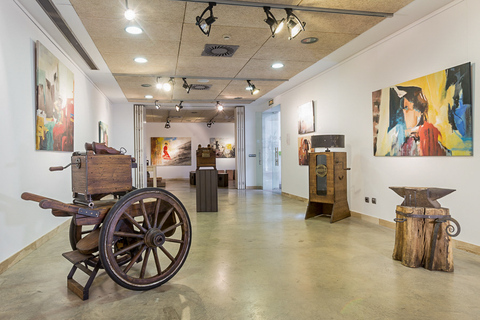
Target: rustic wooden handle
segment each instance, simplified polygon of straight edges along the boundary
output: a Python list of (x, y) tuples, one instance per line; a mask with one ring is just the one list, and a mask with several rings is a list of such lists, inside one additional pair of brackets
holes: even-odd
[(79, 207), (74, 205), (68, 204), (55, 200), (46, 198), (46, 199), (40, 201), (39, 206), (44, 209), (56, 209), (67, 212), (72, 213), (78, 213)]
[(65, 168), (62, 166), (56, 166), (54, 167), (50, 167), (49, 170), (52, 171), (61, 171)]
[(21, 197), (23, 200), (27, 200), (32, 201), (39, 202), (46, 199), (50, 199), (49, 198), (42, 196), (27, 192), (23, 192), (25, 193), (22, 193)]

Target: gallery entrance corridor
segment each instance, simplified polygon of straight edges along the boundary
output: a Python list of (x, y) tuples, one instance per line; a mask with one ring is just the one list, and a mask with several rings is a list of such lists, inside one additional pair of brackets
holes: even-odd
[(174, 194), (183, 202), (189, 213), (193, 230), (192, 246), (184, 267), (167, 284), (149, 291), (131, 291), (117, 285), (101, 269), (90, 290), (90, 300), (82, 301), (66, 289), (66, 277), (72, 265), (60, 255), (70, 249), (68, 239), (68, 223), (54, 237), (15, 265), (0, 275), (0, 319), (220, 319), (474, 319), (478, 319), (480, 312), (478, 301), (480, 294), (480, 256), (454, 249), (455, 272), (451, 273), (429, 271), (423, 268), (413, 269), (405, 267), (391, 257), (394, 244), (394, 230), (351, 217), (332, 224), (323, 217), (304, 220), (306, 202), (262, 190), (219, 188), (219, 212), (196, 212), (195, 188), (187, 181), (167, 180), (167, 190)]

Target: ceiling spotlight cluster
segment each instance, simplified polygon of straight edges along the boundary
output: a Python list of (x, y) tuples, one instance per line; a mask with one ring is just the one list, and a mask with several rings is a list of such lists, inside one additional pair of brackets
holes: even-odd
[(183, 107), (183, 101), (179, 101), (181, 102), (175, 106), (175, 109), (178, 113)]
[[(205, 35), (209, 36), (211, 28), (211, 25), (215, 22), (217, 18), (213, 16), (213, 7), (217, 4), (214, 2), (209, 2), (209, 4), (207, 8), (203, 11), (201, 15), (196, 17), (196, 25), (198, 25), (200, 29)], [(207, 12), (207, 11), (211, 14), (207, 17), (203, 17)]]
[(186, 90), (187, 94), (189, 94), (192, 87), (191, 83), (190, 85), (189, 85), (186, 80), (186, 78), (182, 78), (183, 82), (183, 86), (182, 87)]
[[(290, 40), (296, 37), (300, 32), (305, 30), (306, 22), (301, 22), (299, 18), (293, 13), (293, 9), (289, 8), (284, 9), (288, 17), (281, 19), (279, 22), (272, 13), (270, 6), (263, 6), (263, 9), (266, 15), (266, 19), (264, 20), (268, 25), (273, 37), (281, 31), (286, 24), (289, 34), (288, 39)], [(209, 36), (211, 30), (211, 26), (218, 18), (213, 16), (213, 7), (216, 6), (216, 2), (209, 2), (207, 8), (203, 11), (201, 15), (196, 17), (196, 24), (205, 35)], [(237, 1), (237, 5), (241, 5), (240, 2)], [(206, 16), (207, 12), (210, 13), (208, 17)], [(229, 4), (227, 3), (221, 3), (224, 4)]]
[(174, 85), (174, 79), (175, 78), (171, 77), (170, 78), (167, 82), (163, 83), (161, 81), (161, 77), (158, 77), (157, 79), (156, 88), (158, 89), (162, 89), (167, 92), (170, 92), (172, 89)]
[(250, 80), (247, 80), (248, 87), (247, 85), (246, 90), (249, 90), (250, 91), (252, 95), (258, 94), (260, 90), (253, 84), (252, 84)]
[(125, 29), (126, 32), (134, 35), (143, 33), (142, 29), (135, 21), (136, 14), (134, 10), (129, 8), (128, 4), (128, 0), (125, 0), (126, 10), (124, 13), (125, 18), (129, 21)]

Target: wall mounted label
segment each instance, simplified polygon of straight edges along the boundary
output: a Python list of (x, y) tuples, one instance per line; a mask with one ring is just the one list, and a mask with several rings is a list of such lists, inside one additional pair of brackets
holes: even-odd
[(249, 154), (249, 157), (256, 157), (256, 154)]

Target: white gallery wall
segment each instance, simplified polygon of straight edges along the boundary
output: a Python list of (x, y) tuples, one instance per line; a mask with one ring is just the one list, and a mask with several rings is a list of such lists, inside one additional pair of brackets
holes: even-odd
[[(190, 171), (196, 171), (196, 151), (199, 145), (206, 147), (210, 142), (210, 138), (221, 138), (235, 140), (235, 127), (234, 123), (214, 123), (209, 129), (205, 123), (179, 123), (171, 122), (171, 129), (164, 129), (165, 123), (145, 123), (145, 152), (146, 158), (151, 165), (151, 146), (150, 142), (152, 137), (182, 137), (191, 138), (192, 146), (191, 157), (192, 161), (190, 166), (157, 166), (157, 177), (161, 177), (165, 179), (188, 179)], [(235, 158), (217, 158), (216, 161), (217, 170), (231, 170), (235, 169)]]
[(49, 172), (49, 166), (67, 165), (70, 161), (71, 152), (35, 151), (35, 72), (34, 55), (35, 41), (39, 41), (74, 73), (75, 89), (74, 107), (75, 113), (74, 150), (84, 150), (84, 142), (98, 141), (98, 122), (103, 121), (111, 126), (111, 104), (82, 72), (57, 46), (44, 31), (37, 26), (12, 0), (1, 2), (0, 17), (0, 116), (1, 121), (0, 132), (2, 138), (0, 164), (0, 263), (64, 222), (66, 218), (55, 217), (47, 210), (39, 208), (38, 203), (20, 200), (21, 193), (26, 191), (67, 202), (72, 200), (70, 169), (62, 172)]
[[(480, 246), (480, 214), (477, 209), (477, 200), (480, 195), (480, 160), (477, 147), (480, 140), (480, 113), (476, 111), (478, 104), (475, 93), (480, 92), (479, 81), (475, 81), (480, 60), (480, 43), (477, 38), (480, 33), (480, 1), (476, 0), (456, 1), (426, 17), (291, 90), (274, 98), (276, 104), (281, 104), (282, 138), (282, 191), (308, 199), (308, 166), (298, 166), (297, 153), (297, 107), (313, 99), (316, 111), (316, 134), (345, 134), (346, 148), (340, 151), (347, 151), (348, 165), (351, 169), (348, 173), (348, 195), (350, 210), (389, 221), (395, 217), (395, 207), (403, 200), (391, 190), (390, 186), (435, 187), (457, 189), (453, 193), (439, 200), (443, 207), (450, 208), (452, 216), (462, 225), (462, 231), (457, 239)], [(474, 119), (474, 157), (373, 157), (372, 92), (399, 83), (446, 69), (467, 62), (472, 62), (472, 75)], [(365, 203), (364, 197), (376, 197), (377, 205)], [(252, 117), (254, 107), (250, 106), (250, 121), (255, 121)], [(250, 145), (255, 141), (249, 136)], [(258, 110), (266, 107), (258, 105)]]

